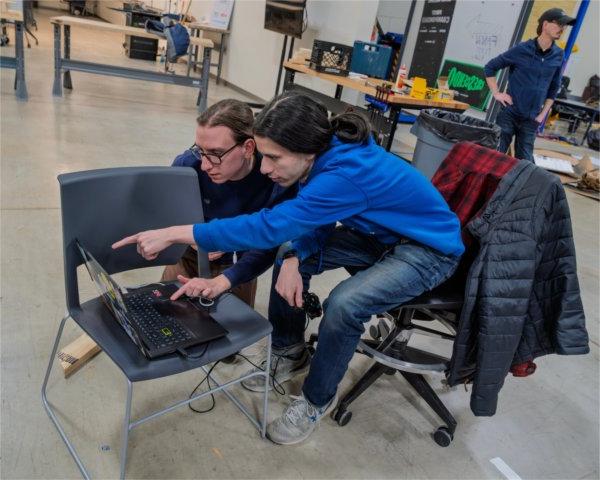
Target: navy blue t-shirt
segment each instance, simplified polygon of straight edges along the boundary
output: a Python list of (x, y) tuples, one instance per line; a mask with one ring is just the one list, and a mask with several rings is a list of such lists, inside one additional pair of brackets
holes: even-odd
[[(203, 211), (205, 222), (215, 219), (223, 219), (256, 212), (266, 207), (270, 207), (287, 199), (295, 196), (297, 190), (295, 186), (286, 189), (273, 182), (269, 177), (261, 173), (260, 169), (262, 157), (258, 154), (252, 170), (247, 176), (240, 180), (216, 184), (210, 178), (200, 167), (200, 161), (187, 149), (174, 159), (172, 166), (191, 167), (197, 171), (203, 204)], [(275, 255), (275, 250), (254, 250), (243, 252), (238, 252), (238, 262), (223, 272), (233, 286), (249, 281), (264, 272), (273, 262)], [(215, 262), (225, 265), (233, 263), (233, 253), (227, 253)]]

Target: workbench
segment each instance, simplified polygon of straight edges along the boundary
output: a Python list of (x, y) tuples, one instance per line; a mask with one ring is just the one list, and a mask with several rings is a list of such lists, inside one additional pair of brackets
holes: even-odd
[(0, 56), (0, 68), (11, 68), (16, 70), (14, 88), (16, 92), (16, 96), (18, 100), (26, 101), (28, 96), (25, 79), (24, 45), (23, 38), (24, 32), (23, 11), (7, 10), (5, 2), (1, 2), (0, 19), (6, 21), (13, 22), (15, 27), (15, 57)]
[[(384, 84), (384, 80), (368, 77), (364, 79), (359, 79), (317, 72), (305, 65), (288, 61), (283, 64), (285, 69), (284, 90), (294, 90), (304, 93), (322, 103), (333, 113), (337, 114), (349, 110), (367, 111), (364, 109), (341, 101), (341, 96), (344, 88), (349, 88), (377, 98), (377, 87)], [(383, 100), (389, 107), (389, 116), (375, 115), (370, 118), (376, 130), (380, 131), (385, 128), (388, 132), (384, 147), (389, 151), (392, 145), (400, 113), (403, 108), (417, 110), (432, 108), (461, 112), (469, 108), (468, 104), (453, 100), (418, 99), (405, 95), (393, 93)], [(336, 85), (335, 95), (332, 97), (294, 83), (296, 73), (303, 74), (323, 80)]]
[[(183, 86), (196, 87), (200, 90), (196, 104), (200, 112), (206, 109), (207, 103), (209, 72), (213, 42), (207, 39), (192, 37), (190, 43), (203, 49), (202, 73), (200, 78), (172, 74), (126, 67), (88, 62), (70, 59), (71, 27), (76, 27), (114, 32), (141, 37), (160, 39), (161, 37), (142, 28), (127, 26), (117, 25), (99, 21), (66, 16), (51, 17), (51, 22), (54, 27), (54, 61), (55, 69), (53, 91), (53, 95), (62, 96), (63, 88), (73, 89), (70, 71), (78, 71), (95, 74), (121, 77)], [(63, 31), (64, 41), (64, 53), (61, 55), (61, 26)]]
[[(217, 27), (205, 23), (191, 22), (186, 25), (190, 30), (190, 37), (199, 37), (201, 32), (206, 32), (219, 35), (220, 39), (218, 44), (219, 56), (218, 61), (209, 65), (218, 67), (217, 68), (216, 82), (218, 86), (221, 76), (223, 56), (226, 49), (225, 46), (225, 38), (230, 32), (230, 30)], [(187, 72), (189, 76), (192, 65), (196, 71), (196, 65), (198, 62), (198, 47), (194, 45), (190, 45), (188, 56), (188, 67)]]

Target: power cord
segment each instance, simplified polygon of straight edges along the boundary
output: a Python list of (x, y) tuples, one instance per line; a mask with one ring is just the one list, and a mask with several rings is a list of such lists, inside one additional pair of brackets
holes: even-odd
[[(287, 349), (284, 350), (282, 355), (277, 355), (277, 359), (271, 373), (269, 375), (273, 383), (273, 390), (277, 393), (283, 396), (286, 394), (285, 388), (277, 381), (275, 377), (280, 360), (285, 356)], [(195, 387), (190, 394), (188, 398), (192, 398), (201, 386), (206, 382), (209, 391), (212, 388), (210, 384), (210, 375), (215, 367), (222, 361), (220, 360), (213, 364), (200, 382)], [(188, 405), (189, 409), (196, 413), (207, 413), (213, 410), (217, 404), (213, 393), (210, 394), (211, 402), (210, 407), (200, 410), (193, 407), (190, 402)], [(248, 357), (238, 352), (236, 355), (244, 359), (248, 363), (258, 370), (264, 371), (264, 368), (251, 361)]]

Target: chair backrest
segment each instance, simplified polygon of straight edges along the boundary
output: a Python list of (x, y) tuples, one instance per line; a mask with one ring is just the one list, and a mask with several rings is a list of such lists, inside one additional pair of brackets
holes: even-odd
[[(68, 309), (79, 306), (79, 295), (76, 269), (83, 261), (76, 245), (76, 240), (83, 244), (110, 274), (144, 267), (173, 264), (178, 261), (186, 247), (182, 245), (174, 245), (164, 251), (153, 261), (147, 261), (137, 253), (135, 244), (113, 251), (111, 245), (121, 238), (141, 231), (176, 225), (200, 223), (204, 221), (200, 189), (197, 174), (191, 167), (125, 167), (77, 172), (59, 175), (62, 217), (66, 303)], [(204, 265), (208, 264), (206, 253), (202, 252), (198, 257), (205, 257)]]

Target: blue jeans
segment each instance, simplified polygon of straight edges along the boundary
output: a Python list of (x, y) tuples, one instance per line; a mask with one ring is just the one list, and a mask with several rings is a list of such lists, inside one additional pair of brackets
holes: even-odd
[[(316, 351), (302, 389), (305, 396), (314, 406), (322, 407), (332, 399), (354, 353), (364, 329), (364, 325), (372, 316), (397, 306), (435, 287), (450, 277), (458, 265), (459, 257), (447, 256), (428, 247), (411, 241), (391, 246), (382, 244), (372, 237), (342, 227), (335, 230), (320, 253), (310, 257), (301, 263), (300, 270), (304, 283), (304, 291), (308, 290), (311, 276), (327, 270), (344, 267), (353, 275), (337, 285), (323, 303), (324, 313), (319, 326), (319, 338)], [(304, 312), (291, 306), (273, 289), (280, 270), (275, 266), (269, 306), (269, 317), (274, 329), (272, 339), (274, 348), (283, 348), (303, 342), (306, 318)]]
[(535, 120), (521, 117), (516, 115), (506, 108), (502, 108), (496, 119), (496, 123), (501, 129), (500, 141), (497, 150), (502, 153), (506, 153), (512, 141), (513, 135), (515, 138), (515, 158), (528, 160), (533, 162), (533, 152), (536, 133), (539, 125)]

